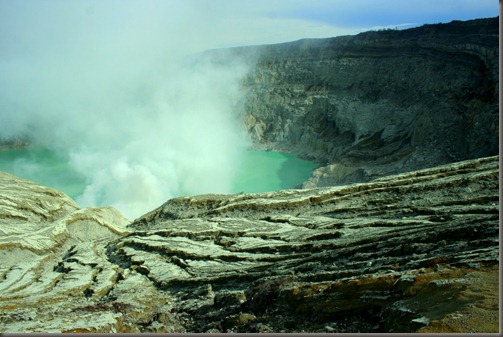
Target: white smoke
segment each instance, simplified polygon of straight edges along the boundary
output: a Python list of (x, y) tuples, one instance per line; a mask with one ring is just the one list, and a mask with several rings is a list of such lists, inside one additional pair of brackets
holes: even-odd
[(33, 140), (69, 156), (71, 166), (87, 178), (87, 188), (77, 201), (83, 206), (113, 205), (130, 218), (141, 215), (173, 196), (204, 193), (229, 193), (239, 158), (246, 145), (245, 138), (237, 119), (241, 96), (240, 83), (248, 68), (245, 63), (219, 64), (203, 59), (196, 61), (188, 56), (203, 38), (195, 28), (184, 24), (184, 18), (193, 16), (194, 8), (182, 8), (182, 2), (40, 1), (32, 9), (23, 2), (10, 2), (11, 10), (16, 11), (18, 21), (0, 23), (0, 41), (5, 42), (9, 48), (0, 49), (0, 134), (4, 138), (28, 134)]

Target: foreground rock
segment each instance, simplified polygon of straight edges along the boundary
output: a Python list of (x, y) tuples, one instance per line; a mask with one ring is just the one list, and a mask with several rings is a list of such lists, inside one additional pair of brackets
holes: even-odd
[(86, 315), (72, 309), (86, 306), (91, 295), (102, 296), (116, 285), (117, 267), (107, 260), (104, 249), (106, 243), (130, 232), (126, 227), (128, 221), (116, 209), (109, 207), (80, 209), (71, 198), (60, 192), (14, 176), (0, 171), (0, 276), (2, 280), (0, 284), (0, 332), (53, 332), (68, 331), (77, 326), (106, 326), (108, 330), (115, 328), (116, 323), (113, 312), (102, 315), (90, 313)]
[[(111, 210), (80, 210), (63, 195), (2, 174), (2, 239), (3, 256), (17, 256), (2, 266), (3, 280), (0, 292), (0, 329), (5, 332), (387, 332), (498, 332), (498, 283), (499, 157), (488, 157), (384, 178), (361, 184), (305, 190), (289, 190), (270, 193), (225, 195), (205, 195), (173, 199), (124, 228), (122, 218)], [(32, 198), (26, 192), (33, 189), (40, 192)], [(93, 228), (84, 235), (84, 229)]]

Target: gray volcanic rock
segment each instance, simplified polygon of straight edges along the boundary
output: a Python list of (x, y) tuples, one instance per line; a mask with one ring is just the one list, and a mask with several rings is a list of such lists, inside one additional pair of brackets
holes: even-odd
[(235, 49), (235, 54), (256, 55), (258, 61), (243, 85), (247, 93), (243, 121), (256, 147), (293, 153), (319, 162), (323, 165), (335, 164), (345, 168), (344, 172), (328, 169), (314, 177), (305, 187), (338, 185), (372, 179), (386, 175), (420, 169), (457, 161), (498, 154), (498, 91), (499, 27), (498, 18), (492, 18), (445, 24), (427, 25), (413, 29), (376, 31), (326, 39), (309, 39), (283, 44)]
[(115, 208), (108, 207), (80, 209), (71, 198), (60, 192), (0, 171), (0, 276), (2, 280), (0, 284), (0, 332), (54, 332), (71, 331), (76, 327), (91, 327), (111, 331), (116, 324), (116, 313), (108, 311), (101, 313), (85, 313), (73, 309), (84, 307), (90, 302), (86, 299), (91, 295), (100, 296), (107, 294), (117, 281), (116, 267), (105, 259), (104, 246), (110, 241), (131, 232), (125, 228), (128, 222)]
[(230, 196), (212, 195), (172, 199), (158, 209), (135, 221), (131, 226), (136, 232), (111, 246), (112, 257), (126, 268), (134, 269), (145, 275), (160, 288), (173, 293), (177, 301), (175, 307), (178, 314), (184, 316), (188, 331), (204, 332), (213, 329), (230, 332), (284, 331), (289, 332), (347, 332), (366, 331), (413, 332), (441, 319), (476, 303), (477, 295), (469, 295), (463, 285), (479, 271), (493, 281), (485, 290), (493, 306), (480, 322), (479, 331), (497, 331), (497, 289), (492, 287), (498, 271), (498, 156), (378, 179), (368, 183), (338, 187)]
[(378, 179), (371, 182), (345, 186), (251, 194), (209, 195), (175, 198), (123, 228), (124, 219), (112, 209), (79, 209), (65, 195), (6, 174), (0, 175), (2, 192), (0, 200), (3, 262), (0, 292), (0, 330), (4, 332), (374, 332), (498, 332), (498, 297), (499, 157), (489, 157)]
[(5, 150), (17, 148), (26, 147), (30, 145), (30, 141), (28, 139), (21, 137), (5, 138), (1, 138), (0, 136), (0, 150)]

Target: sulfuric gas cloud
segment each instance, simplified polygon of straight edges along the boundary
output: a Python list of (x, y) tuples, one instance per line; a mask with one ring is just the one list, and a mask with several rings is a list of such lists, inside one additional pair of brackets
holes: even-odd
[(240, 155), (247, 144), (238, 119), (243, 94), (240, 89), (240, 82), (250, 66), (235, 59), (218, 63), (194, 54), (210, 38), (198, 21), (205, 15), (211, 15), (207, 8), (183, 7), (184, 2), (100, 1), (39, 1), (14, 1), (1, 3), (2, 11), (8, 11), (11, 15), (2, 15), (0, 28), (0, 138), (29, 137), (33, 142), (42, 144), (68, 156), (70, 166), (85, 176), (87, 183), (84, 193), (77, 200), (81, 206), (113, 205), (131, 219), (158, 206), (170, 197), (189, 194), (230, 192), (231, 184)]

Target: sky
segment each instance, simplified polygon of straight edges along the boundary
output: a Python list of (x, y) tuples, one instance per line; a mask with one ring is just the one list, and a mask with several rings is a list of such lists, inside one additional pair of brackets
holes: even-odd
[[(499, 4), (496, 0), (292, 0), (69, 0), (0, 0), (0, 31), (2, 44), (9, 43), (8, 48), (24, 48), (23, 44), (33, 43), (33, 39), (55, 38), (54, 43), (68, 43), (67, 39), (75, 32), (82, 34), (141, 34), (150, 35), (151, 40), (143, 43), (162, 43), (156, 38), (162, 33), (167, 44), (183, 35), (185, 48), (190, 52), (231, 46), (276, 43), (314, 37), (326, 37), (350, 34), (381, 27), (408, 27), (416, 25), (498, 16)], [(104, 29), (100, 32), (94, 32), (93, 27)]]
[(237, 117), (242, 113), (244, 95), (239, 84), (253, 64), (243, 61), (229, 59), (225, 66), (204, 60), (190, 66), (183, 62), (187, 56), (210, 49), (285, 42), (306, 38), (319, 38), (353, 34), (372, 29), (413, 27), (424, 24), (498, 16), (499, 4), (494, 0), (194, 0), (0, 0), (0, 138), (28, 136), (35, 142), (67, 156), (71, 167), (86, 178), (86, 190), (76, 201), (82, 206), (112, 205), (131, 219), (157, 207), (171, 197), (204, 193), (228, 193), (242, 154), (249, 143)]

